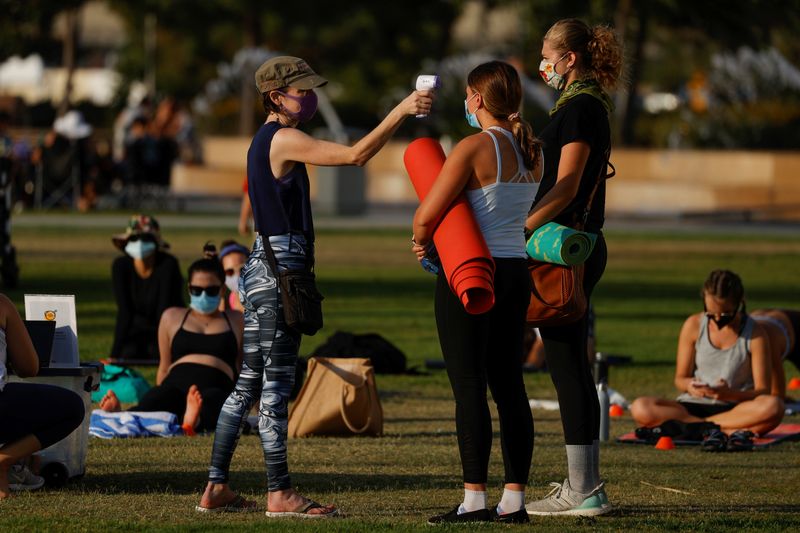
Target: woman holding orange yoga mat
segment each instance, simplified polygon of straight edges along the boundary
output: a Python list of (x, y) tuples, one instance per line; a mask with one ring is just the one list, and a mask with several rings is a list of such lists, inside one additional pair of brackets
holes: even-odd
[[(483, 130), (460, 141), (446, 160), (438, 177), (416, 212), (414, 219), (414, 251), (421, 260), (428, 254), (438, 224), (456, 198), (465, 193), (495, 264), (494, 281), (494, 305), (484, 313), (469, 313), (460, 297), (452, 291), (443, 268), (438, 274), (435, 297), (435, 313), (440, 342), (456, 403), (456, 424), (465, 492), (464, 501), (449, 512), (430, 518), (429, 523), (496, 521), (515, 523), (529, 521), (524, 506), (524, 493), (528, 478), (533, 447), (533, 422), (523, 380), (521, 362), (526, 312), (530, 287), (525, 257), (524, 220), (536, 193), (541, 175), (541, 157), (539, 144), (530, 127), (519, 115), (522, 91), (518, 73), (507, 63), (495, 61), (477, 66), (467, 77), (465, 112), (468, 124)], [(505, 491), (496, 509), (488, 510), (486, 487), (492, 436), (491, 418), (486, 396), (487, 383), (498, 409), (505, 474)]]
[[(550, 114), (551, 120), (540, 133), (544, 146), (544, 177), (534, 205), (525, 224), (530, 232), (550, 221), (572, 226), (581, 219), (590, 201), (591, 205), (584, 230), (598, 235), (593, 251), (585, 263), (583, 288), (588, 300), (606, 265), (607, 252), (601, 229), (604, 222), (605, 180), (601, 180), (594, 196), (589, 200), (601, 174), (605, 177), (607, 158), (610, 148), (609, 114), (613, 107), (607, 91), (615, 86), (621, 73), (622, 50), (611, 28), (600, 26), (590, 27), (576, 18), (557, 21), (544, 36), (540, 73), (545, 82), (561, 93)], [(525, 506), (531, 515), (600, 515), (611, 509), (599, 475), (599, 444), (600, 408), (587, 354), (587, 319), (585, 315), (579, 321), (565, 325), (540, 328), (548, 368), (557, 391), (565, 439), (569, 474), (563, 483), (553, 483), (554, 488), (548, 496)]]

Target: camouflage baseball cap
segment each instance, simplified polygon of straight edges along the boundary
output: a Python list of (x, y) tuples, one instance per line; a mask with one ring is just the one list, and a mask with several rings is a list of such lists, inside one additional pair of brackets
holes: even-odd
[(303, 59), (290, 56), (280, 56), (269, 59), (260, 66), (255, 74), (255, 81), (260, 94), (284, 87), (292, 87), (305, 90), (311, 89), (325, 85), (328, 81), (315, 73)]
[(143, 214), (136, 214), (131, 217), (124, 233), (112, 235), (112, 243), (119, 249), (123, 251), (131, 236), (151, 235), (156, 243), (161, 250), (169, 248), (169, 244), (161, 238), (160, 229), (158, 222), (154, 217)]

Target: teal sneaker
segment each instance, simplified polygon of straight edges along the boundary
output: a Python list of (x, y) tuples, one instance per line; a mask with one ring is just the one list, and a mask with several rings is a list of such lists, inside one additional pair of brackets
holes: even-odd
[(597, 516), (609, 512), (612, 508), (609, 502), (602, 482), (588, 494), (579, 493), (571, 489), (567, 478), (563, 483), (550, 483), (553, 488), (549, 494), (543, 499), (531, 502), (526, 505), (526, 510), (529, 515), (549, 516), (554, 515), (590, 516)]

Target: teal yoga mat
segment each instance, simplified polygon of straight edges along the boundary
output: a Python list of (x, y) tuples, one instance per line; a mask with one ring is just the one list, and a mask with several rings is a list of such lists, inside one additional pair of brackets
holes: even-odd
[(573, 265), (583, 263), (591, 253), (597, 238), (596, 234), (579, 231), (553, 222), (549, 222), (536, 230), (527, 242), (526, 251), (530, 257), (539, 261), (564, 265)]

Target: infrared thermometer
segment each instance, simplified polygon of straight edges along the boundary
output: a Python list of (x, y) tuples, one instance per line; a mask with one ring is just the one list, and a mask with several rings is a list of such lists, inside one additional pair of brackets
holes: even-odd
[[(431, 91), (438, 89), (440, 86), (440, 79), (438, 75), (419, 75), (416, 80), (415, 89), (418, 91), (430, 90)], [(423, 118), (428, 115), (422, 114), (415, 116), (418, 118)]]

